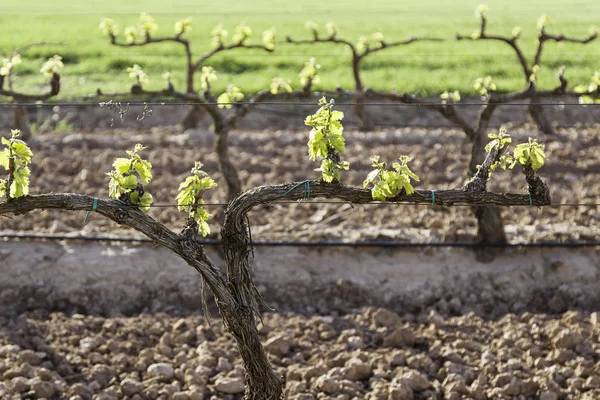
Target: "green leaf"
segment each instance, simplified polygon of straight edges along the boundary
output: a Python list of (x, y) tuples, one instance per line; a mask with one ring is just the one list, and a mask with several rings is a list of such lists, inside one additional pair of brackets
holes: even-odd
[(24, 160), (25, 162), (30, 163), (32, 158), (33, 154), (29, 147), (28, 147), (26, 143), (20, 140), (13, 139), (12, 148), (13, 154), (14, 154)]
[(133, 175), (129, 175), (123, 179), (121, 186), (125, 189), (132, 190), (136, 188), (137, 186), (137, 178)]
[(123, 175), (129, 172), (130, 167), (131, 163), (131, 160), (126, 158), (117, 158), (113, 163), (113, 168), (119, 172), (119, 174)]
[(6, 193), (6, 187), (7, 183), (5, 180), (1, 180), (0, 178), (0, 198), (1, 198), (5, 197)]
[(217, 99), (218, 107), (221, 108), (225, 108), (229, 109), (233, 108), (231, 103), (232, 101), (228, 94), (229, 93), (222, 93)]
[(5, 150), (0, 151), (0, 166), (7, 170), (9, 169), (10, 158), (10, 154), (8, 149), (3, 149)]
[(150, 162), (143, 160), (140, 161), (135, 163), (135, 169), (144, 185), (148, 184), (152, 179), (152, 175), (151, 170), (152, 166)]

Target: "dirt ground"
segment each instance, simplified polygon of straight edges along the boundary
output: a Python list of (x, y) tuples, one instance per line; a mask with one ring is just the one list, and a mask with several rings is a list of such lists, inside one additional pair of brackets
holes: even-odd
[[(399, 315), (387, 309), (361, 307), (361, 293), (340, 280), (339, 288), (327, 286), (322, 299), (339, 290), (349, 303), (335, 313), (332, 307), (301, 315), (293, 312), (266, 313), (260, 335), (277, 371), (284, 379), (288, 399), (410, 399), (600, 399), (600, 318), (589, 298), (586, 311), (559, 312), (579, 307), (563, 297), (553, 313), (541, 314), (495, 309), (484, 320), (454, 298), (428, 298), (438, 311), (426, 306), (412, 308)], [(151, 311), (134, 316), (65, 314), (40, 309), (17, 313), (0, 312), (0, 398), (95, 399), (103, 400), (122, 399), (240, 399), (243, 388), (243, 368), (231, 336), (223, 332), (219, 320), (213, 318), (211, 330), (197, 313), (159, 313)], [(221, 186), (208, 195), (209, 202), (223, 202), (224, 190), (212, 149), (213, 137), (206, 128), (181, 134), (175, 127), (142, 127), (138, 128), (43, 134), (33, 140), (32, 193), (71, 192), (107, 197), (107, 173), (113, 161), (138, 142), (150, 147), (145, 154), (154, 166), (154, 180), (147, 188), (159, 204), (173, 203), (177, 187), (198, 159)], [(280, 204), (264, 205), (250, 214), (254, 240), (368, 240), (445, 241), (471, 240), (475, 233), (475, 220), (467, 207), (448, 208), (425, 206), (319, 204)], [(447, 129), (400, 128), (363, 133), (348, 129), (345, 159), (351, 162), (351, 170), (343, 174), (343, 183), (361, 185), (370, 168), (369, 158), (376, 154), (391, 163), (401, 154), (413, 155), (412, 169), (422, 178), (417, 188), (438, 189), (460, 187), (465, 181), (469, 146), (461, 132)], [(239, 166), (244, 187), (317, 178), (316, 164), (309, 162), (306, 152), (307, 130), (249, 131), (242, 129), (231, 133), (231, 157)], [(557, 137), (539, 137), (546, 146), (548, 162), (539, 174), (549, 183), (553, 203), (600, 203), (600, 129), (585, 127), (559, 130)], [(594, 241), (600, 239), (598, 206), (537, 208), (519, 207), (502, 210), (510, 241)], [(130, 231), (92, 214), (90, 223), (83, 228), (84, 213), (46, 211), (0, 220), (0, 232), (135, 235)], [(525, 192), (526, 186), (522, 173), (495, 172), (489, 187), (495, 191)], [(482, 303), (492, 308), (505, 301), (496, 299), (497, 285), (483, 291), (461, 286), (462, 295), (473, 297), (473, 307)], [(149, 213), (177, 230), (185, 218), (172, 207), (154, 208)], [(529, 309), (553, 309), (555, 296), (549, 291), (541, 292)], [(530, 126), (508, 130), (518, 142), (536, 134)]]
[[(305, 317), (287, 314), (267, 314), (261, 329), (261, 337), (276, 371), (285, 380), (286, 399), (400, 399), (597, 399), (600, 395), (600, 325), (598, 313), (588, 314), (569, 312), (555, 317), (528, 313), (518, 316), (508, 314), (496, 321), (486, 321), (472, 314), (447, 319), (434, 311), (414, 322), (405, 322), (396, 314), (385, 309), (367, 308), (341, 316), (321, 316)], [(240, 399), (243, 391), (243, 370), (232, 336), (222, 332), (219, 321), (212, 320), (212, 331), (200, 317), (180, 318), (162, 314), (106, 318), (76, 314), (69, 317), (59, 313), (30, 312), (13, 319), (0, 319), (0, 373), (4, 378), (0, 383), (0, 396), (4, 399), (38, 398), (77, 399)]]

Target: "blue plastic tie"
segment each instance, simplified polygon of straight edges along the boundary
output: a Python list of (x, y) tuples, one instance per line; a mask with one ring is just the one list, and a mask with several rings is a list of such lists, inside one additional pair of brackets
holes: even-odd
[(93, 198), (93, 202), (92, 209), (88, 211), (87, 211), (86, 215), (84, 219), (84, 225), (86, 225), (91, 211), (95, 211), (97, 210), (98, 202), (99, 199), (97, 198)]
[(435, 191), (432, 190), (431, 193), (432, 201), (432, 205), (435, 205)]
[(297, 201), (300, 202), (307, 202), (310, 197), (311, 193), (311, 188), (310, 186), (311, 180), (306, 180), (304, 181), (299, 183), (293, 186), (287, 191), (283, 195), (286, 196), (299, 186), (303, 185), (303, 198)]
[(530, 193), (529, 195), (529, 205), (532, 206), (533, 204), (532, 197)]

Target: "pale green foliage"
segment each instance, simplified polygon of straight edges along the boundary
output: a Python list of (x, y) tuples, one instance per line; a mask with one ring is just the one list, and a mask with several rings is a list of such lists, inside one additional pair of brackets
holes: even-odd
[(537, 75), (540, 69), (539, 65), (534, 65), (532, 68), (532, 72), (530, 76), (529, 77), (529, 81), (533, 83), (535, 83), (537, 79)]
[(369, 44), (368, 40), (366, 36), (361, 36), (358, 40), (355, 46), (357, 54), (364, 54), (369, 48)]
[(146, 13), (141, 13), (140, 18), (138, 22), (138, 29), (139, 33), (148, 36), (156, 32), (158, 26), (154, 19), (150, 14)]
[(377, 32), (373, 34), (373, 40), (376, 42), (378, 47), (382, 47), (384, 42), (384, 37), (382, 33), (381, 32)]
[(22, 60), (20, 55), (19, 54), (15, 54), (10, 58), (3, 58), (1, 67), (0, 68), (0, 76), (6, 76), (10, 74), (13, 67), (22, 63)]
[(330, 21), (325, 25), (325, 26), (327, 33), (329, 37), (334, 37), (338, 32), (338, 27), (334, 22)]
[(321, 161), (321, 166), (314, 170), (321, 172), (323, 181), (329, 183), (340, 180), (341, 176), (340, 174), (340, 170), (349, 170), (350, 163), (346, 161), (342, 161), (338, 163), (326, 158)]
[(125, 151), (131, 157), (127, 158), (117, 158), (113, 164), (114, 170), (106, 174), (110, 177), (109, 184), (109, 197), (118, 199), (127, 194), (131, 203), (138, 206), (143, 210), (148, 210), (153, 200), (152, 196), (148, 193), (144, 191), (143, 195), (139, 197), (138, 184), (145, 185), (152, 181), (151, 163), (145, 160), (138, 154), (146, 148), (140, 144), (136, 144), (133, 151)]
[(320, 108), (315, 114), (308, 116), (305, 120), (305, 124), (311, 127), (308, 144), (308, 148), (309, 158), (314, 162), (318, 156), (323, 158), (321, 165), (317, 170), (321, 172), (323, 181), (327, 182), (340, 181), (340, 170), (348, 170), (349, 166), (349, 162), (336, 162), (329, 157), (333, 154), (345, 152), (345, 140), (343, 136), (343, 127), (340, 121), (343, 119), (344, 115), (341, 111), (333, 111), (334, 99), (330, 100), (328, 103), (324, 96), (319, 102)]
[(104, 18), (99, 25), (99, 28), (103, 35), (112, 36), (117, 36), (119, 33), (119, 28), (117, 24), (113, 20), (109, 18)]
[(202, 66), (201, 81), (201, 86), (204, 91), (205, 91), (210, 88), (210, 84), (218, 79), (216, 72), (212, 67), (208, 66), (204, 66), (203, 68)]
[(597, 35), (598, 31), (598, 30), (597, 26), (591, 25), (593, 26), (590, 26), (588, 31), (590, 35)]
[[(528, 143), (518, 144), (515, 148), (512, 155), (502, 155), (499, 160), (491, 165), (489, 173), (491, 175), (498, 166), (504, 169), (512, 169), (517, 163), (523, 166), (529, 165), (533, 170), (537, 170), (543, 166), (545, 160), (544, 145), (539, 144), (536, 139), (529, 138)], [(492, 139), (485, 147), (486, 153), (495, 148), (501, 150), (512, 144), (512, 140), (504, 128), (501, 128), (498, 134), (490, 133), (488, 136)]]
[(373, 199), (384, 202), (388, 199), (395, 198), (403, 189), (408, 196), (415, 192), (410, 180), (419, 181), (419, 177), (408, 168), (408, 162), (413, 159), (408, 156), (404, 155), (399, 158), (400, 163), (392, 163), (393, 170), (386, 170), (386, 162), (380, 162), (380, 157), (375, 155), (372, 159), (372, 165), (375, 169), (369, 173), (363, 184), (365, 188), (372, 184), (371, 193)]
[(144, 71), (143, 70), (140, 65), (136, 64), (135, 63), (132, 67), (128, 67), (127, 70), (128, 73), (130, 78), (135, 78), (137, 82), (137, 84), (141, 85), (149, 83), (150, 81), (148, 74)]
[(457, 102), (461, 100), (460, 92), (457, 90), (451, 92), (447, 91), (443, 92), (440, 96), (440, 97), (442, 104), (446, 104), (449, 99), (453, 102)]
[(311, 20), (307, 21), (306, 20), (305, 27), (306, 29), (312, 32), (314, 32), (318, 30), (318, 24)]
[(125, 27), (124, 33), (126, 40), (127, 43), (133, 43), (135, 42), (137, 37), (138, 31), (135, 27), (127, 27), (126, 29)]
[(213, 48), (218, 48), (225, 44), (224, 43), (224, 42), (228, 35), (227, 31), (222, 24), (218, 24), (211, 32), (212, 41), (211, 43)]
[(275, 48), (275, 36), (276, 30), (274, 27), (272, 28), (264, 31), (262, 35), (262, 40), (264, 45), (266, 49), (270, 50), (274, 50)]
[(595, 72), (591, 79), (590, 83), (587, 85), (580, 85), (575, 87), (574, 90), (575, 92), (583, 94), (583, 95), (579, 97), (579, 104), (591, 104), (595, 103), (600, 104), (600, 99), (597, 95), (595, 96), (589, 95), (592, 93), (597, 93), (598, 89), (600, 86), (600, 72)]
[(512, 29), (511, 33), (514, 38), (517, 38), (521, 35), (522, 29), (520, 26), (516, 26)]
[(493, 78), (489, 75), (483, 78), (479, 78), (475, 81), (474, 88), (475, 90), (479, 92), (480, 95), (485, 97), (489, 95), (490, 92), (496, 91), (497, 87), (495, 83), (493, 82)]
[(288, 93), (292, 93), (292, 88), (290, 84), (290, 80), (285, 78), (274, 78), (271, 83), (270, 87), (270, 91), (273, 95), (277, 95), (280, 91)]
[(162, 78), (166, 80), (167, 81), (167, 85), (170, 85), (171, 83), (172, 76), (170, 72), (168, 71), (167, 71), (162, 74)]
[(24, 196), (29, 193), (29, 183), (30, 171), (29, 167), (33, 154), (31, 150), (24, 141), (18, 139), (20, 132), (19, 130), (11, 130), (12, 135), (11, 139), (2, 138), (1, 142), (5, 147), (0, 153), (0, 165), (12, 175), (12, 181), (9, 189), (7, 188), (8, 181), (4, 180), (0, 180), (0, 197), (5, 197), (7, 189), (9, 192), (9, 198), (15, 198)]
[(250, 45), (250, 38), (252, 34), (251, 28), (245, 23), (240, 23), (235, 29), (234, 35), (232, 39), (235, 44), (244, 45)]
[(243, 100), (244, 96), (243, 92), (236, 85), (230, 84), (227, 88), (226, 92), (222, 93), (217, 99), (218, 107), (221, 108), (225, 108), (229, 109), (232, 108), (232, 103), (238, 102)]
[(54, 74), (58, 74), (62, 69), (64, 65), (62, 61), (62, 56), (55, 55), (47, 60), (43, 65), (40, 71), (43, 75), (50, 77)]
[(304, 64), (304, 66), (299, 75), (300, 77), (300, 82), (302, 86), (305, 86), (309, 81), (313, 84), (319, 84), (320, 80), (318, 73), (319, 68), (320, 70), (320, 65), (316, 63), (315, 58), (310, 58), (309, 61)]
[(523, 166), (529, 165), (533, 170), (537, 170), (544, 165), (545, 159), (544, 145), (538, 143), (536, 139), (529, 138), (528, 143), (519, 144), (515, 148), (513, 155), (514, 160), (511, 167), (518, 163)]
[(475, 15), (478, 19), (479, 18), (483, 17), (485, 13), (489, 10), (489, 8), (488, 6), (484, 4), (480, 4), (476, 9)]
[(182, 20), (178, 21), (174, 24), (174, 30), (176, 35), (181, 35), (188, 31), (190, 31), (192, 27), (192, 21), (189, 17)]
[(470, 35), (470, 36), (472, 40), (476, 40), (480, 39), (480, 36), (481, 34), (479, 30), (475, 31)]
[(537, 21), (537, 25), (538, 29), (543, 30), (545, 26), (549, 23), (549, 18), (546, 14), (542, 14), (538, 19)]
[[(485, 151), (490, 152), (494, 147), (499, 151), (503, 149), (512, 143), (512, 139), (507, 133), (506, 128), (500, 128), (498, 134), (493, 133), (489, 133), (488, 136), (491, 140), (485, 147)], [(489, 174), (491, 175), (495, 169), (499, 166), (503, 169), (507, 168), (508, 164), (512, 162), (512, 157), (507, 155), (502, 155), (498, 161), (494, 163), (490, 167)]]
[(205, 203), (203, 199), (204, 191), (217, 186), (216, 182), (206, 174), (208, 173), (201, 170), (203, 164), (197, 161), (194, 167), (191, 171), (192, 175), (186, 178), (184, 182), (180, 184), (177, 197), (178, 211), (188, 211), (188, 216), (198, 222), (199, 230), (204, 237), (210, 233), (210, 228), (207, 222), (211, 215), (202, 207)]

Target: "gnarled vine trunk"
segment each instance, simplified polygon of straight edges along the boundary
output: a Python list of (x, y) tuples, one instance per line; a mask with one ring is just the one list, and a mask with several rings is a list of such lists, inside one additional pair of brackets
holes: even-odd
[(27, 107), (23, 105), (15, 105), (13, 115), (14, 120), (13, 121), (14, 129), (20, 129), (20, 139), (27, 141), (31, 138), (31, 130), (27, 118)]
[(183, 132), (189, 129), (193, 129), (197, 128), (200, 122), (203, 118), (205, 114), (205, 110), (200, 106), (196, 105), (192, 105), (184, 118), (181, 123)]
[(550, 120), (548, 118), (544, 110), (544, 108), (540, 103), (540, 98), (532, 98), (528, 107), (529, 114), (537, 126), (540, 131), (544, 134), (549, 135), (554, 135), (555, 131)]
[[(499, 207), (489, 206), (474, 206), (470, 208), (477, 220), (477, 242), (484, 244), (502, 244), (507, 242), (504, 225)], [(477, 166), (482, 164), (486, 154), (485, 147), (488, 141), (483, 129), (476, 132), (472, 142), (471, 157), (469, 165), (469, 177), (474, 176), (477, 171)], [(482, 249), (477, 249), (475, 253), (478, 260), (482, 262), (491, 262), (502, 248), (484, 248)]]
[(217, 155), (219, 168), (220, 171), (225, 180), (227, 188), (227, 196), (229, 201), (236, 197), (242, 190), (242, 186), (237, 169), (229, 157), (228, 150), (228, 142), (227, 144), (229, 129), (225, 128), (216, 132), (215, 147), (215, 151)]

